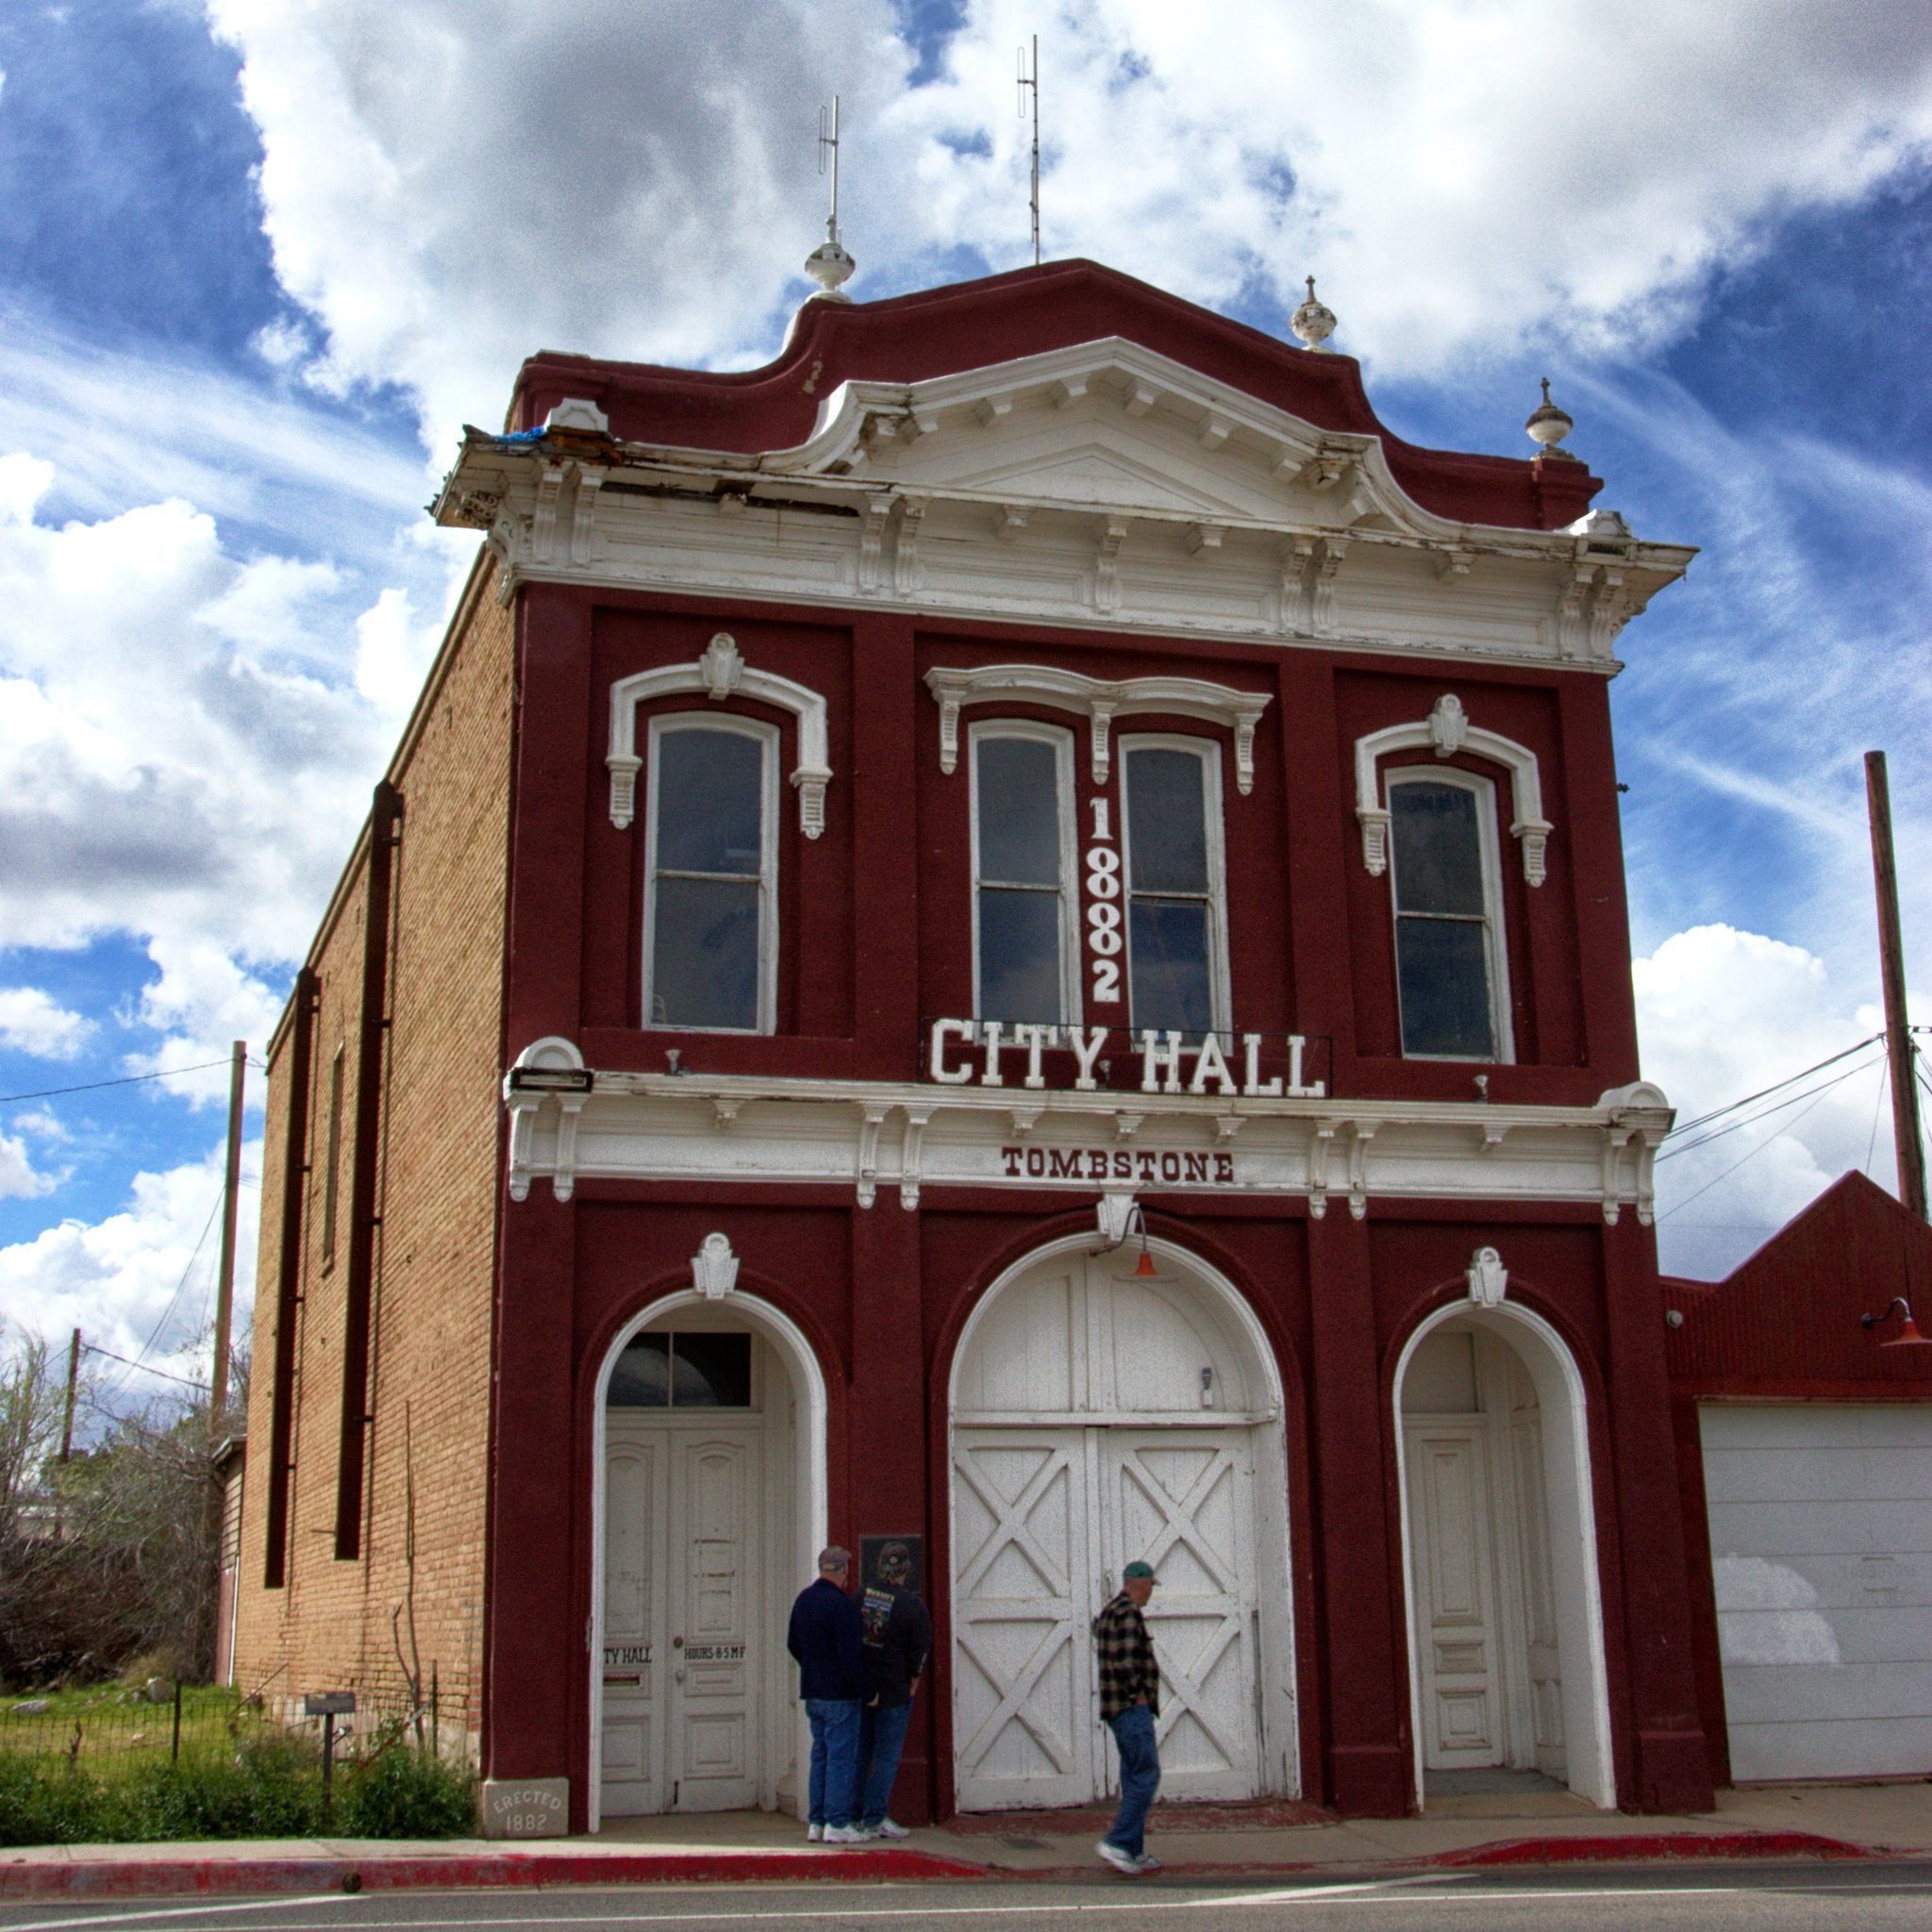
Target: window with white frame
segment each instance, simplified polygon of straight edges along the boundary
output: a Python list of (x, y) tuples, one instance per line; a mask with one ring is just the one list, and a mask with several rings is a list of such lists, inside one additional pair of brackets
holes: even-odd
[(646, 1026), (772, 1032), (775, 1018), (777, 731), (756, 721), (703, 713), (665, 715), (651, 722), (649, 744), (643, 1007)]
[(1387, 782), (1398, 992), (1403, 1049), (1406, 1057), (1497, 1061), (1512, 1059), (1493, 786), (1484, 778), (1454, 769), (1421, 767), (1390, 771)]
[(975, 1017), (1008, 1023), (1070, 1024), (1079, 1019), (1076, 867), (1074, 842), (1072, 735), (1058, 727), (1015, 721), (971, 727)]
[(1129, 1010), (1134, 1029), (1177, 1030), (1191, 1038), (1229, 1026), (1229, 1008), (1220, 747), (1215, 742), (1180, 737), (1146, 736), (1121, 740), (1123, 848), (1125, 897)]

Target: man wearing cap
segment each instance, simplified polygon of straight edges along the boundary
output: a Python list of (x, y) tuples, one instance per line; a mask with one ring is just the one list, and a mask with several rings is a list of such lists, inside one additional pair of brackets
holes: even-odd
[(820, 1552), (817, 1579), (794, 1600), (788, 1635), (788, 1649), (800, 1667), (800, 1696), (805, 1703), (811, 1737), (808, 1788), (808, 1840), (835, 1844), (863, 1842), (865, 1835), (858, 1827), (855, 1784), (861, 1713), (868, 1695), (859, 1612), (845, 1588), (851, 1558), (848, 1551), (835, 1544)]
[(1121, 1798), (1113, 1826), (1095, 1849), (1102, 1859), (1126, 1875), (1142, 1875), (1159, 1868), (1159, 1861), (1144, 1852), (1144, 1821), (1160, 1781), (1156, 1727), (1158, 1711), (1158, 1669), (1142, 1612), (1157, 1584), (1152, 1567), (1143, 1560), (1125, 1565), (1121, 1591), (1093, 1620), (1101, 1715), (1114, 1734), (1121, 1759)]

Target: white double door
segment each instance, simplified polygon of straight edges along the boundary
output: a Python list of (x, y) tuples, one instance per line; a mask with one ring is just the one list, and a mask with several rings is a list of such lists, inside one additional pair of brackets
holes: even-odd
[(1103, 1796), (1118, 1784), (1114, 1755), (1100, 1723), (1091, 1621), (1113, 1592), (1126, 1561), (1148, 1560), (1160, 1579), (1147, 1613), (1161, 1674), (1160, 1743), (1165, 1797), (1238, 1800), (1261, 1790), (1257, 1684), (1253, 1430), (1250, 1426), (1118, 1425), (958, 1427), (954, 1446), (955, 1747), (958, 1805), (966, 1811), (1074, 1804)]
[(602, 1812), (607, 1817), (737, 1808), (757, 1804), (762, 1746), (760, 1686), (766, 1661), (755, 1655), (754, 1608), (761, 1600), (759, 1516), (762, 1431), (758, 1424), (643, 1426), (612, 1411), (607, 1434), (606, 1582), (601, 1727)]

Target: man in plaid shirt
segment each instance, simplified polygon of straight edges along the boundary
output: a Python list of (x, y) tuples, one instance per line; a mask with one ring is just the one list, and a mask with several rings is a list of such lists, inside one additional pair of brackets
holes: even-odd
[(1126, 1875), (1142, 1875), (1159, 1868), (1159, 1861), (1144, 1852), (1144, 1820), (1160, 1781), (1156, 1727), (1158, 1711), (1158, 1668), (1142, 1613), (1157, 1583), (1150, 1564), (1137, 1560), (1124, 1566), (1122, 1590), (1092, 1621), (1102, 1719), (1113, 1731), (1121, 1759), (1121, 1800), (1113, 1826), (1095, 1850), (1102, 1859)]

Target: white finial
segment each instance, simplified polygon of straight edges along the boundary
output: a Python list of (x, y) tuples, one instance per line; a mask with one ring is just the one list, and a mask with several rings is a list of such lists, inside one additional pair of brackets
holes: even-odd
[(1315, 278), (1311, 275), (1307, 277), (1307, 298), (1293, 313), (1291, 319), (1291, 328), (1310, 351), (1322, 351), (1327, 339), (1337, 327), (1337, 319), (1333, 312), (1316, 299)]
[(1545, 454), (1569, 456), (1570, 452), (1560, 451), (1557, 447), (1572, 430), (1574, 423), (1569, 414), (1551, 402), (1549, 378), (1541, 378), (1542, 401), (1525, 422), (1525, 432), (1541, 445)]
[(855, 273), (856, 263), (841, 243), (838, 231), (838, 164), (840, 97), (835, 95), (828, 113), (822, 106), (818, 153), (820, 174), (826, 174), (829, 154), (830, 199), (826, 241), (807, 258), (804, 270), (819, 284), (823, 298), (849, 302), (841, 286)]

